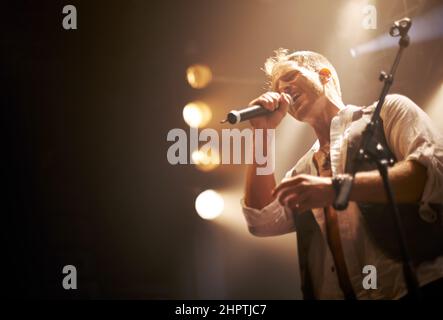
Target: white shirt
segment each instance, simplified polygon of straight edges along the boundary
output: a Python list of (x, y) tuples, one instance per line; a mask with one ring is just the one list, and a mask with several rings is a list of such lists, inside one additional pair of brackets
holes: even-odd
[[(420, 216), (423, 220), (430, 222), (435, 221), (437, 215), (426, 203), (443, 203), (443, 136), (435, 128), (431, 120), (413, 101), (402, 95), (388, 95), (381, 111), (386, 139), (389, 147), (398, 160), (415, 160), (427, 167), (427, 179), (421, 201)], [(350, 202), (347, 209), (338, 213), (338, 221), (343, 252), (351, 283), (358, 299), (397, 299), (408, 293), (404, 281), (401, 263), (393, 260), (384, 255), (368, 236), (368, 232), (364, 226), (359, 208), (355, 202)], [(326, 240), (324, 211), (321, 207), (311, 210), (321, 231), (313, 236), (307, 261), (315, 296), (320, 299), (344, 299), (343, 294), (339, 286), (332, 255)], [(248, 207), (242, 202), (243, 210), (250, 232), (258, 236), (271, 236), (296, 231), (292, 214), (288, 208), (284, 208), (275, 200), (261, 210)], [(340, 111), (331, 121), (330, 141), (331, 168), (333, 175), (344, 173), (347, 148), (347, 136), (354, 111), (370, 112), (374, 110), (376, 103), (368, 107), (362, 108), (350, 105)], [(424, 262), (417, 267), (417, 276), (420, 287), (443, 276), (443, 255), (432, 261)], [(286, 175), (285, 178), (302, 173), (318, 175), (312, 157), (319, 147), (318, 140), (313, 146)], [(364, 265), (374, 265), (377, 271), (377, 289), (364, 289), (362, 283), (365, 276), (362, 272)]]

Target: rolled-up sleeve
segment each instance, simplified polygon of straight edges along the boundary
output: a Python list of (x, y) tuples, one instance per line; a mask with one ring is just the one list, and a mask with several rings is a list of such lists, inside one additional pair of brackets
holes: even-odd
[(295, 231), (293, 216), (290, 210), (280, 205), (277, 199), (273, 201), (265, 207), (260, 210), (246, 206), (243, 198), (241, 202), (244, 214), (249, 230), (253, 235), (262, 237), (280, 235)]
[[(246, 206), (243, 198), (241, 202), (243, 213), (247, 223), (249, 230), (253, 235), (263, 237), (280, 235), (296, 231), (296, 227), (292, 211), (288, 208), (280, 204), (277, 199), (276, 199), (260, 210)], [(301, 173), (310, 174), (314, 171), (314, 166), (312, 162), (313, 149), (318, 148), (318, 140), (307, 154), (306, 153), (296, 164), (293, 168), (286, 173), (282, 181)]]
[(387, 96), (385, 105), (382, 109), (381, 115), (384, 121), (384, 127), (388, 143), (398, 160), (413, 160), (418, 162), (427, 168), (427, 179), (421, 201), (424, 206), (430, 203), (443, 203), (443, 136), (436, 128), (427, 114), (422, 110), (411, 100), (404, 96), (395, 94)]

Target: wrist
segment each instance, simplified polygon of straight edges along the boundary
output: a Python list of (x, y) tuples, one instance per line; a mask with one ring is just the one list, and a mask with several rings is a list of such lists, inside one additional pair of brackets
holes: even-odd
[(334, 200), (333, 205), (334, 209), (339, 210), (343, 210), (347, 208), (350, 197), (352, 185), (353, 185), (353, 176), (346, 174), (339, 174), (331, 178), (331, 182), (334, 193)]

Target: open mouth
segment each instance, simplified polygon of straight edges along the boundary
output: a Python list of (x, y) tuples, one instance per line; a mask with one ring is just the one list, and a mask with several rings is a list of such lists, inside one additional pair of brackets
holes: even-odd
[(295, 93), (297, 94), (292, 95), (293, 105), (296, 101), (301, 95), (300, 93)]

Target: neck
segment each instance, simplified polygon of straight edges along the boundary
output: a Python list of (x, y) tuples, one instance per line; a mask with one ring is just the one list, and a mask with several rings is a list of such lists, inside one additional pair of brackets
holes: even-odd
[(322, 122), (322, 124), (319, 123), (318, 125), (312, 125), (313, 128), (318, 139), (320, 144), (320, 148), (324, 147), (330, 143), (330, 121), (328, 122)]
[(322, 110), (313, 117), (312, 121), (307, 122), (313, 128), (318, 139), (321, 147), (328, 145), (330, 141), (330, 130), (331, 122), (333, 118), (339, 111), (337, 107), (328, 100), (326, 100), (320, 108), (316, 108), (316, 110)]

